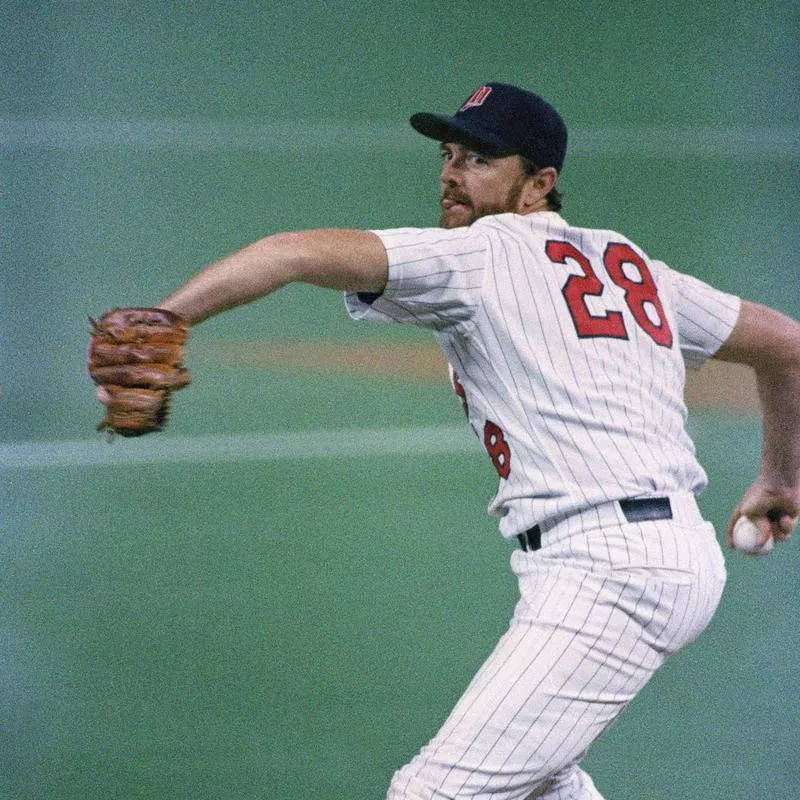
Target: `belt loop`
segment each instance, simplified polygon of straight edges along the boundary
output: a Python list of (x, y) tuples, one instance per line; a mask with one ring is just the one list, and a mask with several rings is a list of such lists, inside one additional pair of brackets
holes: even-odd
[(629, 523), (658, 520), (674, 518), (669, 497), (654, 497), (652, 498), (633, 498), (620, 500), (619, 504), (624, 516)]
[(541, 529), (539, 525), (535, 525), (524, 533), (518, 535), (517, 537), (521, 547), (524, 552), (533, 551), (538, 551), (541, 547)]

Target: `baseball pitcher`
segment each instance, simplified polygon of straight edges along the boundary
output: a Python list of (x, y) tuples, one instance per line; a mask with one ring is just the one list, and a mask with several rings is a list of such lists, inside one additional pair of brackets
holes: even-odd
[(490, 83), (478, 88), (454, 115), (415, 113), (410, 124), (441, 147), (440, 227), (367, 231), (319, 230), (271, 235), (207, 267), (152, 309), (117, 309), (94, 323), (89, 367), (106, 414), (102, 427), (127, 436), (162, 428), (172, 392), (189, 382), (182, 351), (191, 325), (299, 281), (345, 292), (346, 309), (354, 319), (429, 327), (447, 355), (454, 389), (498, 479), (489, 511), (512, 546), (511, 566), (520, 586), (512, 622), (434, 738), (390, 780), (390, 800), (432, 800), (436, 798), (587, 800), (602, 797), (580, 765), (584, 755), (670, 655), (690, 643), (706, 628), (718, 605), (726, 575), (716, 533), (695, 502), (708, 481), (686, 429), (685, 370), (713, 358), (749, 365), (756, 371), (765, 435), (760, 472), (729, 519), (728, 542), (740, 518), (755, 526), (759, 546), (786, 542), (800, 515), (800, 325), (775, 310), (732, 296), (654, 259), (620, 232), (575, 227), (563, 218), (557, 182), (566, 155), (567, 129), (559, 113), (539, 96), (509, 84)]

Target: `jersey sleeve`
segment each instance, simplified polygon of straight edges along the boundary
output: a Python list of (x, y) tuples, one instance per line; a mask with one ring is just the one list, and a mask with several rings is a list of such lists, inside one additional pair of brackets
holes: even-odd
[(439, 331), (468, 324), (478, 304), (486, 265), (489, 258), (490, 242), (486, 233), (470, 228), (449, 230), (406, 228), (374, 232), (382, 241), (387, 251), (389, 266), (389, 277), (384, 291), (378, 295), (346, 293), (345, 307), (352, 318), (388, 323), (393, 322), (417, 325)]
[(673, 271), (674, 280), (673, 291), (673, 299), (678, 331), (680, 348), (687, 368), (696, 368), (700, 366), (720, 348), (730, 335), (737, 320), (741, 305), (740, 298), (716, 289), (694, 277)]

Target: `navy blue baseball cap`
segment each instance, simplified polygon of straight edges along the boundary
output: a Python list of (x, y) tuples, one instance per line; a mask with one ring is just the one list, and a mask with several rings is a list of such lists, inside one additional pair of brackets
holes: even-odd
[(560, 171), (566, 154), (567, 140), (566, 125), (556, 110), (540, 96), (512, 85), (500, 83), (487, 83), (474, 91), (454, 116), (426, 113), (416, 113), (409, 119), (412, 127), (425, 136), (442, 142), (449, 141), (461, 142), (489, 155), (522, 155), (540, 168), (553, 167)]

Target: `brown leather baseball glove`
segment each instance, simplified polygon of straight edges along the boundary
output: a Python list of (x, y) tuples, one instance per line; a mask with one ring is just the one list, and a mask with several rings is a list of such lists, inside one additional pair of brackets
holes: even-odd
[(190, 382), (189, 371), (183, 367), (184, 346), (189, 337), (189, 326), (180, 316), (168, 310), (155, 308), (116, 308), (106, 313), (97, 321), (89, 318), (93, 328), (88, 351), (88, 372), (98, 387), (98, 397), (107, 411), (97, 429), (130, 437), (161, 430), (167, 422), (172, 392), (182, 388)]

